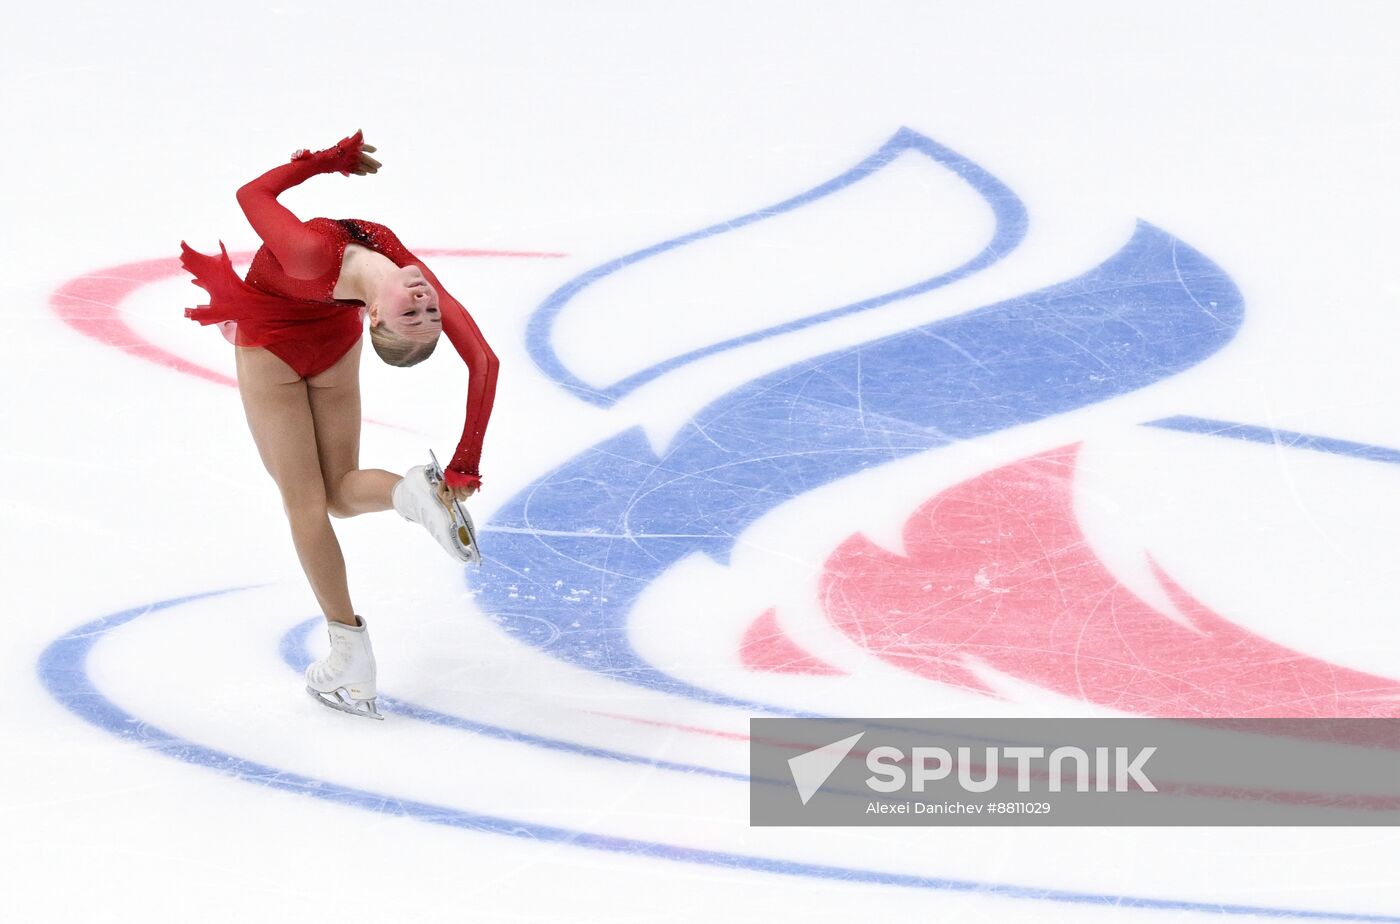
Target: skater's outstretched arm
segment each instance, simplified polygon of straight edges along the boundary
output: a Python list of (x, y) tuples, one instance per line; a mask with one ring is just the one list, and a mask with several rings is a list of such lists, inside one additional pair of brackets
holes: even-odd
[(382, 252), (400, 266), (416, 265), (438, 295), (444, 332), (468, 368), (468, 392), (464, 429), (457, 448), (445, 471), (445, 483), (460, 499), (470, 495), (482, 485), (479, 464), (483, 440), (494, 402), (499, 365), (498, 359), (469, 313), (444, 287), (428, 266), (404, 247), (391, 230), (376, 224), (377, 235), (382, 244)]
[(468, 394), (464, 429), (456, 451), (446, 470), (445, 481), (448, 487), (465, 489), (468, 495), (481, 486), (479, 467), (482, 443), (493, 405), (500, 362), (468, 312), (442, 288), (427, 268), (420, 266), (425, 275), (438, 291), (444, 331), (468, 368), (469, 376)]
[(240, 188), (237, 193), (238, 202), (252, 226), (286, 272), (295, 278), (317, 279), (332, 269), (337, 254), (325, 238), (306, 227), (300, 219), (277, 200), (277, 196), (313, 176), (334, 171), (347, 175), (362, 175), (376, 173), (381, 164), (369, 154), (377, 149), (363, 143), (362, 133), (358, 131), (331, 148), (318, 152), (298, 151), (289, 163), (278, 166)]

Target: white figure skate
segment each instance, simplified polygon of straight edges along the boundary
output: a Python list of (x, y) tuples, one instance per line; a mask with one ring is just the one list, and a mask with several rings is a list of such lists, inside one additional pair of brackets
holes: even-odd
[(439, 493), (444, 477), (435, 455), (430, 452), (431, 464), (413, 467), (394, 488), (392, 495), (394, 508), (405, 519), (424, 526), (437, 542), (455, 558), (463, 562), (481, 564), (473, 520), (459, 501), (444, 502)]
[(355, 715), (369, 718), (382, 719), (377, 709), (376, 665), (365, 621), (358, 616), (359, 626), (350, 626), (335, 622), (327, 622), (331, 648), (327, 657), (309, 665), (306, 671), (307, 691), (325, 706)]

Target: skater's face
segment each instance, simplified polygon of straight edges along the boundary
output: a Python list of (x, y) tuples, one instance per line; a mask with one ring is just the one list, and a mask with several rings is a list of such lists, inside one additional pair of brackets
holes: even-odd
[(442, 324), (438, 293), (417, 267), (411, 265), (399, 269), (385, 281), (371, 310), (371, 326), (382, 326), (396, 337), (419, 343), (434, 342), (442, 331)]

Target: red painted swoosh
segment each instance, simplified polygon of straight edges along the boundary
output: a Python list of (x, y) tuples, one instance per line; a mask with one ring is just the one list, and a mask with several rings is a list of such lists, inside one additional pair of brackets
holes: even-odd
[(1077, 445), (1040, 455), (988, 472), (941, 493), (921, 506), (904, 526), (905, 556), (894, 555), (856, 534), (843, 543), (827, 561), (821, 594), (829, 618), (852, 639), (889, 663), (932, 680), (993, 693), (969, 668), (981, 664), (1056, 692), (1131, 714), (1170, 717), (1400, 717), (1400, 682), (1343, 667), (1279, 645), (1226, 620), (1197, 601), (1152, 561), (1152, 571), (1191, 626), (1181, 625), (1138, 598), (1100, 563), (1081, 531), (1072, 506)]
[(782, 628), (777, 619), (775, 609), (770, 608), (757, 618), (745, 632), (739, 652), (742, 663), (751, 670), (782, 673), (813, 675), (845, 675), (845, 671), (828, 663), (800, 647)]

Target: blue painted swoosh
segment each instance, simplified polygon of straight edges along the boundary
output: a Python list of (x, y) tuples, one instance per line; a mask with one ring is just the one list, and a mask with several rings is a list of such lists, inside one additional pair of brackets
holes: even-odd
[(216, 770), (234, 779), (358, 809), (476, 832), (675, 862), (837, 882), (881, 885), (1108, 908), (1148, 909), (1299, 920), (1400, 923), (1400, 917), (1181, 900), (1063, 890), (994, 882), (923, 876), (792, 861), (613, 836), (461, 810), (364, 790), (283, 770), (183, 739), (122, 710), (95, 686), (87, 670), (87, 657), (97, 642), (110, 631), (143, 615), (226, 593), (231, 589), (158, 602), (96, 619), (55, 640), (42, 654), (37, 668), (43, 685), (56, 700), (79, 718), (123, 740), (195, 766)]
[[(782, 202), (611, 260), (578, 276), (551, 294), (529, 318), (526, 341), (530, 355), (545, 375), (570, 392), (587, 401), (606, 406), (661, 375), (706, 356), (927, 292), (987, 268), (1015, 248), (1024, 238), (1027, 225), (1026, 208), (1012, 190), (979, 165), (911, 129), (902, 128), (877, 151), (851, 169), (818, 186)], [(956, 268), (903, 288), (692, 350), (642, 370), (608, 386), (592, 386), (566, 368), (554, 348), (552, 334), (556, 320), (571, 300), (587, 287), (620, 270), (679, 247), (787, 213), (839, 191), (874, 174), (908, 151), (924, 154), (963, 178), (991, 207), (996, 224), (991, 242), (976, 256)]]
[(738, 534), (769, 510), (810, 490), (851, 474), (926, 450), (1060, 414), (1150, 385), (1193, 366), (1231, 341), (1243, 319), (1243, 298), (1227, 275), (1198, 251), (1151, 225), (1140, 223), (1127, 245), (1100, 266), (1071, 281), (958, 316), (801, 362), (738, 387), (701, 410), (658, 456), (639, 429), (628, 430), (577, 455), (506, 503), (490, 521), (488, 565), (468, 578), (480, 588), (480, 606), (515, 634), (568, 663), (651, 689), (749, 709), (785, 710), (728, 696), (675, 678), (642, 659), (627, 639), (627, 615), (641, 592), (670, 566), (697, 552), (726, 563)]

